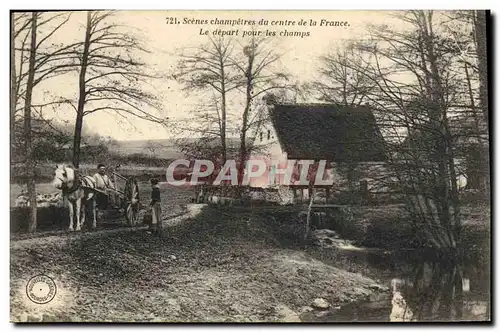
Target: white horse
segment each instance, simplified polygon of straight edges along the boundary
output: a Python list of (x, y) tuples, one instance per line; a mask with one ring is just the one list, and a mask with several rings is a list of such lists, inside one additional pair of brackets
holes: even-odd
[(70, 222), (69, 223), (69, 231), (73, 231), (74, 213), (76, 217), (76, 231), (80, 231), (85, 222), (86, 214), (86, 206), (91, 205), (93, 214), (93, 221), (92, 228), (95, 229), (97, 224), (96, 217), (95, 184), (94, 179), (90, 176), (79, 176), (78, 171), (67, 165), (57, 165), (54, 174), (54, 178), (52, 183), (54, 187), (62, 191), (63, 199), (67, 200), (68, 204)]

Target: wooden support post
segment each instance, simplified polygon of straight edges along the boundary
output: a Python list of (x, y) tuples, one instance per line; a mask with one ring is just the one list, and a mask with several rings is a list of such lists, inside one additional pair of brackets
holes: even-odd
[(330, 199), (330, 188), (325, 188), (325, 204), (328, 204)]
[(313, 201), (314, 204), (314, 188), (310, 187), (308, 189), (308, 199)]
[(309, 235), (310, 230), (311, 218), (311, 214), (313, 202), (313, 196), (310, 196), (309, 198), (308, 211), (307, 209), (306, 225), (304, 235), (304, 239), (307, 239)]

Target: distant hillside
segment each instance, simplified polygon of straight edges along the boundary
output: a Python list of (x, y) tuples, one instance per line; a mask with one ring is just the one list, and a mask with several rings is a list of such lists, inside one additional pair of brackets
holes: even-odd
[[(171, 159), (175, 159), (182, 158), (183, 154), (174, 145), (175, 139), (155, 139), (153, 140), (139, 140), (121, 141), (117, 141), (118, 145), (116, 153), (117, 152), (123, 155), (128, 155), (133, 154), (140, 153), (148, 155), (152, 153), (148, 147), (152, 145), (156, 147), (155, 151), (155, 155), (160, 158)], [(239, 138), (228, 138), (228, 146), (232, 146), (236, 147), (239, 143)], [(195, 138), (187, 139), (189, 140), (195, 141)]]
[(123, 155), (127, 155), (140, 153), (148, 155), (153, 152), (147, 147), (150, 145), (156, 146), (155, 154), (157, 157), (169, 159), (174, 159), (182, 157), (182, 155), (174, 145), (174, 140), (170, 139), (159, 139), (157, 140), (139, 140), (121, 141), (117, 141), (118, 145), (116, 153), (117, 152)]

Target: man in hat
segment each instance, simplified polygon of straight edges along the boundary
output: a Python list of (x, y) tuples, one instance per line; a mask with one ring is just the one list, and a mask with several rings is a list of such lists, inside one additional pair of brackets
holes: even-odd
[(97, 196), (96, 194), (98, 208), (102, 210), (107, 210), (109, 202), (109, 198), (114, 196), (115, 191), (115, 187), (113, 183), (109, 178), (106, 173), (106, 166), (103, 164), (98, 164), (97, 169), (97, 173), (95, 173), (93, 177), (96, 183), (96, 188), (101, 192), (97, 192)]

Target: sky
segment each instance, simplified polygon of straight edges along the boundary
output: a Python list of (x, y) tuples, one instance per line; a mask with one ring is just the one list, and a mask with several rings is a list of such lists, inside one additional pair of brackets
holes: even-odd
[[(275, 37), (274, 42), (278, 51), (284, 54), (280, 61), (279, 65), (292, 75), (298, 82), (306, 82), (314, 79), (318, 69), (318, 58), (335, 48), (341, 40), (367, 38), (367, 25), (372, 24), (390, 24), (391, 18), (388, 12), (380, 11), (119, 11), (114, 19), (128, 27), (126, 28), (143, 40), (144, 46), (152, 52), (143, 59), (158, 73), (168, 73), (175, 69), (178, 54), (181, 49), (205, 44), (208, 40), (206, 35), (200, 35), (200, 29), (208, 29), (210, 33), (220, 27), (216, 25), (199, 25), (195, 20), (257, 20), (268, 20), (268, 25), (256, 26), (256, 30), (294, 31), (309, 32), (309, 37)], [(163, 139), (173, 137), (168, 129), (160, 125), (132, 118), (125, 119), (101, 112), (97, 112), (84, 117), (85, 126), (104, 136), (110, 136), (118, 140)], [(166, 78), (152, 81), (151, 86), (147, 88), (161, 96), (163, 114), (175, 123), (179, 121), (190, 121), (189, 107), (200, 103), (195, 93), (186, 94), (177, 83)], [(78, 87), (78, 78), (75, 74), (52, 79), (44, 83), (35, 91), (34, 100), (40, 103), (47, 100), (47, 89), (53, 95), (75, 98)], [(69, 22), (53, 37), (55, 42), (65, 43), (83, 39), (86, 12), (74, 12)], [(75, 112), (72, 108), (61, 106), (54, 110), (46, 109), (43, 115), (58, 121), (74, 121)], [(302, 19), (307, 22), (314, 20), (319, 23), (315, 26), (271, 26), (274, 21), (293, 20), (297, 22)], [(243, 43), (251, 37), (241, 37), (242, 32), (252, 30), (247, 26), (223, 26), (221, 30), (228, 31), (235, 29), (240, 30), (237, 40)], [(329, 26), (320, 26), (321, 20), (348, 22), (348, 26), (341, 27)], [(174, 17), (181, 24), (168, 24)], [(195, 24), (182, 24), (190, 19)]]

